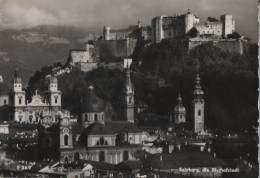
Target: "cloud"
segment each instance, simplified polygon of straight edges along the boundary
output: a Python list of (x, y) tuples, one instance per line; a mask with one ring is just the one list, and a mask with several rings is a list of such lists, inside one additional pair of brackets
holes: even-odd
[(143, 25), (150, 25), (153, 17), (164, 14), (169, 15), (185, 13), (189, 7), (189, 9), (203, 20), (210, 16), (219, 18), (220, 14), (232, 13), (236, 21), (237, 29), (245, 34), (254, 38), (257, 38), (258, 28), (257, 17), (258, 7), (258, 0), (252, 0), (248, 1), (242, 0), (165, 0), (72, 0), (46, 0), (42, 1), (38, 0), (0, 0), (0, 5), (2, 13), (2, 28), (15, 28), (17, 29), (28, 28), (40, 25), (63, 25), (81, 27), (96, 27), (101, 28), (105, 25), (109, 25), (113, 28), (123, 28), (136, 23), (139, 18), (140, 18)]

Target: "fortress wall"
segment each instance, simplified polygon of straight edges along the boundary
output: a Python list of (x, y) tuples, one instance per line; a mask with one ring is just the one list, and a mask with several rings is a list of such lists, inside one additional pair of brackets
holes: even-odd
[(80, 70), (84, 72), (88, 72), (99, 67), (98, 66), (99, 63), (80, 63), (80, 67), (79, 65)]
[(112, 57), (117, 57), (128, 56), (132, 54), (135, 48), (135, 47), (137, 40), (135, 39), (123, 39), (121, 40), (103, 40), (95, 41), (95, 46), (99, 48), (99, 55), (102, 63), (103, 62), (109, 62), (108, 59), (110, 59)]
[(200, 40), (189, 40), (188, 45), (189, 43), (189, 45), (188, 49), (190, 50), (199, 45), (207, 43), (213, 43), (213, 45), (219, 48), (224, 51), (236, 52), (240, 54), (243, 54), (244, 52), (244, 46), (242, 41), (240, 40), (216, 40), (214, 41), (209, 39), (207, 40), (204, 39)]
[(92, 62), (92, 61), (89, 55), (89, 51), (81, 50), (83, 51), (75, 50), (71, 50), (70, 53), (71, 62), (74, 64), (80, 62)]
[(223, 51), (236, 52), (240, 54), (243, 54), (244, 50), (243, 45), (241, 40), (229, 41), (223, 41), (225, 40), (221, 41), (223, 40), (220, 41), (214, 45), (216, 45), (216, 47), (217, 47), (223, 50)]

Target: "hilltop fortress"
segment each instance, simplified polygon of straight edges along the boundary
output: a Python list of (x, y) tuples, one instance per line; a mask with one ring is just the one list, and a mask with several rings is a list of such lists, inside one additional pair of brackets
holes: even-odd
[[(145, 40), (148, 46), (152, 43), (159, 43), (164, 39), (176, 39), (180, 40), (186, 44), (188, 51), (201, 44), (210, 43), (224, 51), (235, 52), (242, 55), (247, 47), (248, 42), (242, 38), (234, 39), (228, 37), (235, 32), (235, 22), (231, 14), (220, 15), (220, 19), (209, 17), (205, 23), (200, 23), (199, 17), (193, 14), (188, 10), (186, 14), (169, 16), (163, 15), (154, 17), (151, 22), (151, 26), (142, 26), (139, 19), (137, 25), (132, 25), (125, 29), (113, 29), (109, 26), (105, 26), (103, 30), (103, 35), (98, 40), (94, 40), (91, 44), (87, 44), (85, 49), (75, 49), (70, 51), (70, 64), (77, 67), (83, 71), (87, 72), (99, 67), (105, 67), (111, 69), (117, 68), (123, 70), (125, 63), (125, 58), (129, 58), (135, 50), (136, 44), (139, 39)], [(197, 33), (196, 36), (190, 37), (188, 34), (195, 29)]]
[(181, 15), (167, 16), (166, 15), (155, 17), (152, 20), (152, 33), (151, 38), (152, 42), (157, 43), (161, 42), (162, 39), (172, 38), (176, 37), (183, 36), (186, 34), (194, 27), (198, 30), (200, 35), (216, 35), (223, 38), (227, 37), (228, 34), (232, 34), (235, 30), (235, 22), (231, 14), (222, 15), (220, 16), (220, 20), (215, 19), (211, 21), (208, 20), (205, 24), (200, 24), (200, 20), (199, 17), (193, 14), (188, 10), (189, 11), (185, 14)]

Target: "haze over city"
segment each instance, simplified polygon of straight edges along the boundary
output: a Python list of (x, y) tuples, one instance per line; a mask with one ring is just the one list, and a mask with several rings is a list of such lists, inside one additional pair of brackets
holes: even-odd
[(2, 15), (2, 21), (1, 28), (4, 29), (9, 28), (20, 29), (34, 27), (40, 25), (57, 25), (68, 26), (101, 28), (105, 25), (108, 25), (114, 28), (124, 28), (131, 24), (137, 23), (138, 17), (141, 21), (142, 25), (150, 25), (153, 17), (164, 14), (168, 15), (181, 14), (185, 13), (189, 9), (193, 13), (199, 16), (203, 23), (209, 15), (218, 19), (220, 15), (229, 13), (232, 14), (236, 22), (236, 31), (243, 35), (251, 38), (256, 41), (258, 33), (257, 13), (258, 11), (258, 0), (252, 0), (248, 1), (242, 0), (163, 0), (158, 1), (148, 0), (112, 0), (108, 1), (98, 0), (78, 0), (74, 1), (66, 0), (47, 0), (43, 1), (31, 0), (1, 0), (0, 3)]

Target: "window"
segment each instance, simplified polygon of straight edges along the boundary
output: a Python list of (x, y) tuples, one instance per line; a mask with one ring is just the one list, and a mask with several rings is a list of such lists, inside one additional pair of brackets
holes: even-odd
[(104, 145), (105, 141), (103, 137), (101, 137), (100, 140), (100, 145)]
[(132, 101), (132, 97), (129, 97), (129, 102), (131, 105)]
[(99, 156), (99, 161), (101, 162), (105, 162), (105, 155), (104, 151), (100, 151)]
[(128, 151), (124, 151), (123, 156), (123, 160), (125, 161), (129, 159), (128, 156)]
[(85, 121), (89, 120), (88, 119), (88, 114), (86, 112), (85, 117)]
[(64, 138), (64, 145), (67, 146), (68, 146), (68, 135), (65, 135)]
[(33, 115), (29, 116), (29, 120), (31, 124), (32, 122), (33, 116), (31, 116)]
[(68, 158), (67, 156), (64, 160), (65, 164), (68, 164)]
[(7, 104), (7, 100), (5, 98), (4, 100), (4, 104)]
[(59, 103), (58, 102), (58, 96), (55, 96), (55, 104)]
[(21, 98), (20, 100), (19, 98), (19, 104), (23, 103), (22, 102)]
[(201, 116), (201, 110), (198, 110), (198, 116)]
[(97, 121), (98, 119), (98, 117), (96, 113), (94, 116), (94, 120)]

